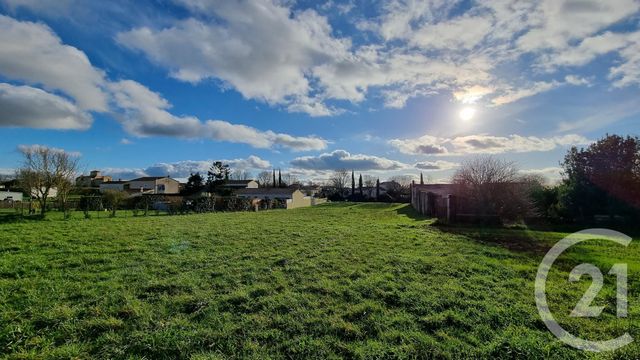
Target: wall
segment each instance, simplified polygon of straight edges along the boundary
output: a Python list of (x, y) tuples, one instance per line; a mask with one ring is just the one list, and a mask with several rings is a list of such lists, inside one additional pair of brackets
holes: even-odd
[(2, 201), (8, 198), (9, 197), (11, 197), (13, 201), (22, 201), (23, 199), (23, 195), (21, 192), (17, 192), (1, 191), (0, 194), (0, 201)]

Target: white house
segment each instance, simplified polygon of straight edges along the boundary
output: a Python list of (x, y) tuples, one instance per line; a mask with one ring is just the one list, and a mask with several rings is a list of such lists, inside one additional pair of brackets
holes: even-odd
[(267, 199), (275, 199), (287, 202), (286, 203), (286, 208), (290, 209), (302, 207), (306, 207), (326, 202), (326, 199), (320, 199), (305, 195), (304, 193), (297, 189), (291, 188), (248, 188), (244, 189), (240, 189), (236, 191), (236, 196), (243, 198), (264, 200)]
[(23, 196), (22, 192), (2, 191), (0, 191), (0, 201), (10, 200), (17, 201), (21, 201), (23, 200)]

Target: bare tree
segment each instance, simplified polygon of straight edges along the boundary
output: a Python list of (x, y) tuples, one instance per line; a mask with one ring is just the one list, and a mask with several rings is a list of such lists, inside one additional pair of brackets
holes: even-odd
[(342, 196), (347, 185), (350, 180), (350, 172), (345, 169), (339, 169), (335, 170), (329, 180), (332, 185), (336, 190)]
[(519, 175), (519, 171), (516, 163), (504, 160), (491, 156), (480, 156), (467, 161), (455, 172), (453, 182), (456, 186), (456, 193), (470, 206), (472, 211), (480, 215), (497, 214), (501, 219), (514, 220), (522, 218), (530, 213), (533, 207), (529, 198), (531, 187), (538, 179), (529, 178), (525, 179)]
[(269, 187), (271, 186), (272, 176), (271, 172), (267, 171), (263, 171), (257, 174), (257, 181), (258, 181), (261, 187)]
[(236, 170), (231, 173), (230, 178), (230, 179), (235, 180), (248, 180), (252, 179), (252, 173), (247, 170)]
[(363, 183), (365, 187), (371, 187), (369, 188), (375, 187), (376, 183), (376, 177), (375, 177), (368, 175), (363, 175)]
[(30, 195), (36, 198), (40, 205), (41, 211), (41, 215), (45, 216), (47, 200), (53, 190), (58, 192), (57, 196), (63, 201), (63, 209), (66, 208), (66, 203), (67, 197), (71, 188), (71, 184), (76, 174), (78, 167), (78, 159), (77, 157), (62, 150), (48, 148), (43, 146), (33, 146), (19, 149), (23, 156), (23, 162), (21, 167), (18, 171), (18, 179), (22, 187), (29, 192)]
[(298, 177), (297, 176), (290, 173), (286, 173), (282, 174), (282, 180), (285, 184), (290, 185), (298, 185), (302, 183)]

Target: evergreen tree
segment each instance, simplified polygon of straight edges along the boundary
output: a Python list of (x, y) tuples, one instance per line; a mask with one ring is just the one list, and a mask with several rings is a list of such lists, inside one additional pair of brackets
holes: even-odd
[(424, 185), (423, 174), (421, 171), (420, 176), (420, 185)]
[(376, 200), (378, 200), (380, 196), (380, 184), (379, 177), (376, 181)]
[(272, 187), (276, 187), (277, 185), (276, 180), (275, 169), (273, 169), (273, 178)]
[(355, 194), (355, 180), (354, 171), (352, 170), (351, 178), (352, 182), (351, 187), (351, 195), (354, 196)]
[(359, 189), (359, 193), (362, 198), (363, 194), (363, 181), (362, 174), (360, 174), (359, 177), (359, 185), (358, 183)]
[(278, 187), (283, 187), (282, 177), (281, 172), (281, 171), (279, 168), (278, 173)]

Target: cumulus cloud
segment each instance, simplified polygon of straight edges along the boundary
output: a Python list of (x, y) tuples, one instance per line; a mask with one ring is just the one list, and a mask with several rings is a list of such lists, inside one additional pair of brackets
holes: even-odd
[(447, 170), (455, 168), (461, 164), (452, 162), (440, 160), (436, 161), (424, 161), (416, 163), (414, 167), (421, 170), (433, 171), (438, 170)]
[(357, 154), (352, 154), (344, 150), (336, 150), (330, 153), (326, 153), (316, 156), (308, 156), (295, 158), (291, 161), (291, 165), (296, 168), (311, 170), (325, 170), (346, 169), (362, 171), (369, 170), (395, 170), (407, 168), (407, 165), (397, 161), (371, 155)]
[[(211, 166), (214, 160), (203, 160), (201, 161), (189, 160), (170, 163), (157, 163), (144, 168), (106, 168), (101, 171), (107, 175), (113, 176), (116, 179), (121, 179), (128, 180), (139, 177), (148, 176), (169, 176), (181, 179), (187, 178), (193, 173), (199, 173), (205, 177)], [(229, 165), (234, 170), (264, 170), (272, 167), (270, 162), (254, 155), (244, 158), (225, 160), (220, 160)]]
[(61, 90), (75, 99), (82, 110), (106, 111), (108, 96), (103, 89), (105, 80), (103, 72), (93, 67), (85, 54), (76, 48), (63, 44), (58, 36), (47, 26), (39, 23), (27, 22), (21, 22), (0, 14), (0, 71), (1, 75), (32, 84), (42, 84), (47, 90)]
[(450, 151), (444, 145), (447, 141), (444, 139), (428, 135), (427, 135), (414, 139), (394, 139), (389, 141), (389, 144), (397, 148), (400, 152), (408, 154), (439, 155), (446, 154)]
[(48, 129), (63, 129), (84, 130), (89, 128), (93, 122), (89, 114), (77, 108), (75, 104), (62, 97), (28, 86), (16, 86), (0, 82), (0, 126), (9, 127), (26, 127)]
[[(550, 151), (559, 147), (586, 144), (590, 142), (586, 137), (573, 134), (546, 138), (531, 136), (512, 135), (508, 136), (473, 135), (450, 138), (441, 138), (430, 136), (425, 136), (415, 139), (395, 139), (388, 142), (393, 146), (397, 148), (400, 152), (413, 155), (420, 154), (446, 154), (451, 155), (484, 154), (517, 153)], [(432, 149), (438, 149), (438, 152), (425, 152), (425, 150), (429, 151)]]
[[(257, 99), (273, 104), (295, 104), (297, 99), (305, 99), (311, 90), (310, 81), (306, 74), (313, 71), (313, 67), (334, 59), (348, 56), (350, 41), (332, 37), (332, 29), (327, 20), (312, 10), (293, 13), (289, 8), (272, 1), (241, 1), (208, 2), (184, 0), (184, 4), (192, 11), (200, 15), (200, 19), (190, 18), (164, 29), (158, 30), (144, 27), (117, 34), (117, 41), (128, 48), (142, 51), (151, 61), (171, 69), (171, 76), (181, 80), (196, 83), (208, 78), (219, 79), (240, 92), (246, 98)], [(328, 112), (310, 108), (312, 114), (323, 115)], [(292, 110), (297, 111), (307, 108), (293, 105)]]
[(174, 136), (184, 138), (199, 138), (248, 144), (257, 148), (282, 147), (297, 151), (318, 150), (326, 148), (327, 141), (318, 137), (297, 137), (287, 134), (259, 130), (245, 125), (235, 124), (220, 120), (213, 120), (201, 121), (197, 118), (189, 116), (176, 116), (167, 111), (172, 106), (166, 99), (142, 85), (132, 80), (124, 80), (109, 84), (109, 88), (113, 92), (116, 104), (125, 113), (121, 118), (124, 127), (129, 133), (139, 136)]

